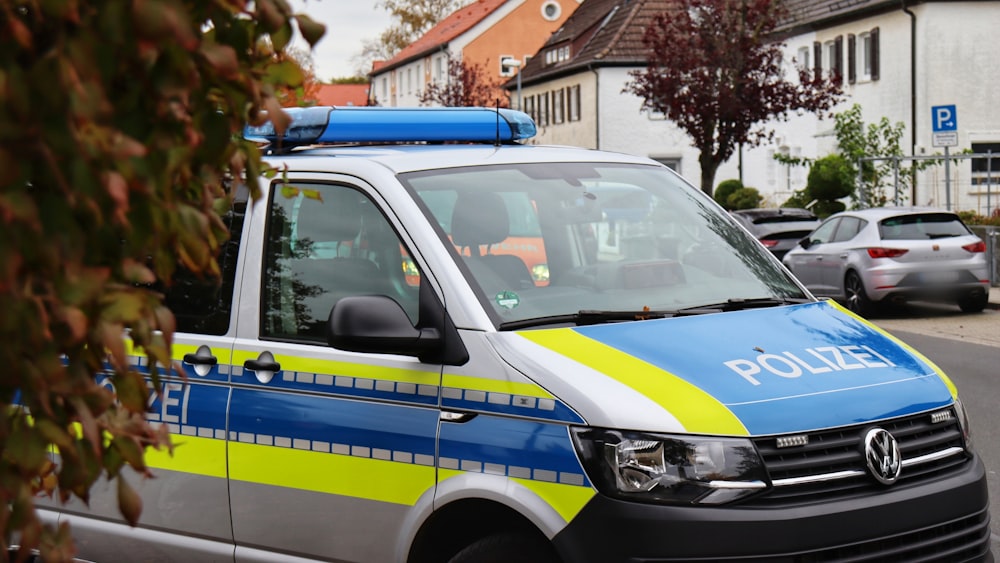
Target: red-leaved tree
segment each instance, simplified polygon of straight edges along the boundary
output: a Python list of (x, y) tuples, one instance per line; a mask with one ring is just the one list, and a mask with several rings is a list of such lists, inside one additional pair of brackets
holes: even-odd
[(772, 120), (785, 120), (789, 112), (801, 110), (819, 113), (829, 110), (840, 98), (839, 76), (818, 75), (804, 68), (799, 70), (797, 81), (786, 80), (782, 67), (782, 44), (774, 35), (787, 13), (781, 0), (667, 0), (665, 9), (654, 17), (643, 38), (644, 45), (650, 50), (646, 69), (631, 72), (632, 79), (623, 90), (644, 98), (644, 108), (660, 112), (686, 131), (700, 152), (701, 189), (711, 195), (717, 168), (732, 156), (737, 145), (756, 146), (774, 134), (765, 127)]
[(483, 65), (477, 64), (470, 64), (456, 58), (449, 58), (447, 78), (446, 82), (442, 84), (431, 83), (421, 95), (420, 100), (421, 105), (439, 105), (447, 107), (508, 107), (508, 100), (500, 88), (501, 81), (497, 79), (491, 79)]

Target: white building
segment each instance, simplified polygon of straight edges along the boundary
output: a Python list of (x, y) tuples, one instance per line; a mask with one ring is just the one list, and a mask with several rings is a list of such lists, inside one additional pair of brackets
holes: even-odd
[[(1000, 25), (1000, 1), (788, 0), (792, 17), (784, 40), (788, 73), (799, 63), (828, 70), (839, 65), (845, 97), (836, 112), (860, 103), (865, 123), (876, 123), (883, 118), (904, 124), (903, 151), (908, 155), (931, 155), (946, 150), (933, 145), (932, 106), (955, 106), (957, 121), (951, 155), (963, 151), (1000, 153), (1000, 74), (997, 70), (995, 38)], [(659, 116), (641, 110), (642, 99), (624, 92), (631, 71), (645, 68), (646, 53), (640, 37), (654, 15), (663, 9), (665, 0), (586, 0), (522, 71), (523, 108), (537, 118), (540, 133), (535, 142), (577, 145), (649, 156), (672, 166), (697, 186), (701, 182), (698, 155), (686, 133)], [(777, 206), (805, 185), (808, 169), (780, 164), (772, 156), (777, 152), (808, 158), (822, 157), (836, 150), (832, 119), (821, 119), (807, 114), (767, 125), (776, 132), (773, 143), (746, 150), (720, 167), (714, 182), (742, 176), (744, 184), (759, 189), (770, 206)], [(986, 212), (1000, 205), (1000, 158), (996, 158), (989, 174), (982, 159), (974, 172), (970, 159), (952, 163), (947, 180), (942, 165), (920, 174), (914, 193), (901, 193), (901, 201), (943, 207), (950, 200), (952, 209)], [(987, 176), (991, 182), (987, 206)]]

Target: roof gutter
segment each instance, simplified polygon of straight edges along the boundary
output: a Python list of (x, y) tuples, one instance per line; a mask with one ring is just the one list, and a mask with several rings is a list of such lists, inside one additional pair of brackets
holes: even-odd
[[(917, 123), (916, 114), (917, 110), (916, 106), (917, 102), (917, 84), (916, 75), (917, 71), (916, 48), (916, 28), (917, 22), (915, 13), (910, 10), (906, 3), (906, 0), (900, 0), (903, 12), (907, 14), (910, 18), (910, 97), (911, 113), (910, 117), (911, 123), (911, 156), (916, 156), (917, 136)], [(911, 173), (911, 187), (910, 202), (916, 202), (916, 173), (914, 169)]]
[(595, 149), (599, 150), (601, 149), (600, 142), (601, 138), (600, 133), (600, 120), (601, 112), (599, 111), (600, 105), (600, 87), (599, 68), (589, 62), (586, 69), (593, 72), (595, 80), (595, 89), (594, 93), (595, 105), (594, 111), (595, 121)]

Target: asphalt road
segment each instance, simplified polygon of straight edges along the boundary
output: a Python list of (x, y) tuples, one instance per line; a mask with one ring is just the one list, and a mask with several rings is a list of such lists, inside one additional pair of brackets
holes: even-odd
[(1000, 408), (1000, 342), (1000, 310), (989, 310), (976, 314), (963, 314), (955, 308), (926, 306), (909, 306), (874, 316), (870, 320), (919, 351), (936, 364), (956, 383), (971, 420), (974, 446), (983, 459), (986, 468), (990, 498), (992, 550), (995, 560), (1000, 561)]

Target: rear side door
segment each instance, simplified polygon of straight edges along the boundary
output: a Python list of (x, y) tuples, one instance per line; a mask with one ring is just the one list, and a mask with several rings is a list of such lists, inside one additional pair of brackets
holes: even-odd
[(255, 252), (243, 274), (242, 299), (254, 305), (241, 308), (233, 358), (232, 399), (229, 412), (229, 468), (233, 526), (237, 561), (270, 561), (279, 553), (313, 559), (353, 561), (394, 561), (397, 538), (403, 536), (408, 517), (415, 509), (430, 512), (436, 477), (435, 462), (441, 365), (423, 363), (414, 357), (341, 351), (326, 345), (325, 327), (332, 305), (345, 296), (378, 294), (392, 297), (416, 325), (418, 318), (418, 285), (422, 283), (419, 257), (408, 250), (385, 213), (383, 203), (369, 186), (355, 180), (298, 179), (291, 173), (287, 183), (276, 182), (264, 191), (267, 200), (255, 206), (251, 242)]
[[(183, 369), (183, 375), (160, 368), (162, 387), (159, 394), (152, 394), (146, 416), (152, 425), (166, 425), (171, 435), (174, 453), (147, 449), (145, 458), (155, 478), (142, 478), (129, 470), (122, 473), (142, 497), (143, 507), (138, 528), (133, 529), (121, 521), (114, 482), (102, 481), (95, 485), (89, 508), (76, 500), (65, 509), (84, 518), (73, 520), (73, 531), (82, 559), (101, 561), (149, 560), (218, 561), (232, 560), (233, 550), (226, 463), (227, 411), (232, 345), (235, 332), (235, 289), (247, 201), (246, 189), (239, 189), (234, 208), (223, 218), (230, 228), (230, 239), (224, 243), (218, 260), (222, 274), (221, 284), (180, 269), (169, 286), (163, 287), (166, 305), (173, 311), (177, 323), (172, 350), (174, 362)], [(144, 374), (150, 371), (147, 358), (141, 350), (130, 350), (129, 360)]]

